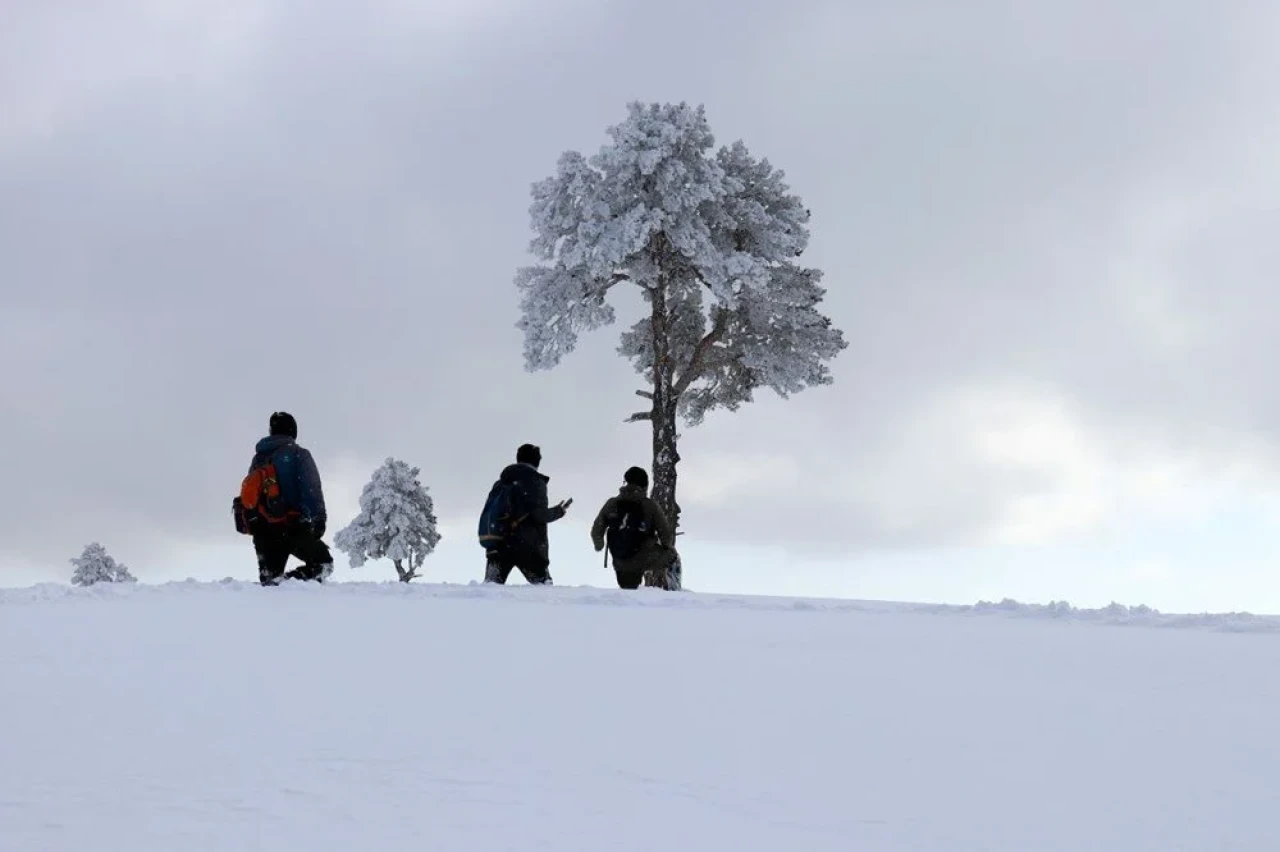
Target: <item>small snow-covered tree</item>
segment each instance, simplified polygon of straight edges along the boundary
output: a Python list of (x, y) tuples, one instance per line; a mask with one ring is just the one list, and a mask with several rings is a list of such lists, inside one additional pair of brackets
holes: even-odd
[(79, 557), (69, 560), (74, 567), (71, 584), (81, 586), (89, 586), (103, 582), (117, 583), (126, 582), (137, 582), (126, 566), (115, 561), (100, 543), (95, 542), (86, 546)]
[(361, 512), (350, 524), (335, 535), (335, 547), (348, 554), (351, 566), (357, 569), (369, 559), (387, 558), (391, 560), (401, 581), (407, 583), (416, 577), (425, 557), (431, 553), (441, 539), (431, 497), (419, 480), (420, 469), (389, 457), (374, 473), (364, 488), (360, 500)]
[(628, 421), (650, 421), (652, 432), (653, 497), (676, 523), (677, 416), (695, 426), (714, 408), (735, 411), (760, 388), (770, 388), (784, 399), (810, 385), (831, 384), (827, 363), (847, 346), (842, 334), (817, 308), (825, 295), (819, 270), (802, 267), (795, 261), (807, 247), (809, 212), (768, 160), (756, 160), (741, 141), (712, 152), (714, 140), (702, 106), (630, 103), (626, 120), (607, 131), (613, 139), (590, 158), (572, 150), (561, 154), (556, 175), (532, 185), (532, 252), (543, 262), (517, 271), (526, 370), (552, 369), (575, 348), (579, 334), (612, 324), (616, 314), (606, 298), (613, 287), (626, 282), (638, 286), (648, 304), (647, 314), (622, 335), (619, 350), (651, 384), (636, 394), (652, 401), (649, 409), (632, 415)]

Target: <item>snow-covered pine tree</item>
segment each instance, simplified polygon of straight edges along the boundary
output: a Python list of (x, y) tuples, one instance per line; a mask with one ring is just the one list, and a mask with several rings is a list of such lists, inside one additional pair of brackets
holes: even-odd
[(535, 236), (529, 248), (543, 263), (518, 270), (526, 370), (551, 369), (575, 348), (579, 334), (612, 324), (616, 314), (605, 298), (613, 287), (627, 282), (641, 288), (649, 313), (622, 335), (619, 350), (652, 385), (636, 394), (652, 401), (649, 410), (633, 414), (628, 420), (652, 423), (652, 496), (676, 522), (677, 415), (695, 426), (714, 408), (736, 411), (759, 388), (770, 388), (784, 399), (810, 385), (831, 384), (827, 363), (847, 346), (842, 333), (817, 308), (825, 294), (819, 270), (799, 266), (796, 261), (807, 246), (809, 212), (768, 160), (755, 160), (741, 141), (717, 150), (702, 106), (630, 103), (626, 120), (607, 131), (612, 140), (590, 158), (572, 150), (561, 154), (556, 174), (533, 185), (530, 215)]
[(137, 582), (125, 565), (117, 563), (106, 551), (100, 543), (95, 542), (86, 546), (79, 557), (69, 560), (74, 567), (71, 583), (78, 586), (89, 586), (103, 582), (117, 583), (126, 582)]
[(350, 524), (335, 535), (335, 547), (348, 554), (352, 568), (359, 568), (368, 559), (387, 558), (391, 560), (401, 581), (407, 583), (416, 577), (425, 557), (434, 550), (441, 538), (428, 489), (419, 482), (420, 469), (395, 458), (389, 458), (374, 473), (364, 488), (360, 500), (361, 512)]

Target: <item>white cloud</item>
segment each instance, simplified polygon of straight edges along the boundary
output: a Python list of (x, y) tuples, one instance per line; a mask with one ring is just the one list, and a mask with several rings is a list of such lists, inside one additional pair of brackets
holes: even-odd
[(240, 66), (264, 46), (269, 18), (268, 6), (252, 0), (223, 0), (217, 3), (171, 0), (106, 4), (87, 2), (16, 2), (0, 27), (0, 113), (0, 153), (6, 144), (29, 144), (50, 137), (94, 107), (99, 100), (139, 86), (180, 86), (189, 88), (191, 97), (199, 97), (203, 86), (234, 76)]
[(698, 452), (681, 463), (679, 474), (680, 502), (710, 506), (732, 506), (743, 493), (780, 493), (793, 494), (804, 485), (797, 460), (793, 456), (777, 452), (758, 452), (736, 453), (711, 450)]
[[(1203, 513), (1224, 500), (1261, 501), (1280, 479), (1276, 248), (1277, 53), (1267, 43), (1275, 10), (1195, 4), (1056, 3), (1034, 11), (983, 2), (961, 13), (942, 4), (742, 3), (687, 7), (672, 0), (603, 4), (487, 2), (333, 4), (164, 2), (6, 4), (0, 39), (0, 360), (19, 365), (0, 386), (0, 468), (33, 489), (0, 510), (6, 546), (57, 561), (64, 536), (120, 535), (137, 547), (229, 535), (229, 492), (269, 411), (295, 408), (325, 474), (335, 517), (350, 518), (366, 475), (389, 453), (422, 464), (444, 517), (465, 520), (518, 442), (542, 442), (556, 489), (590, 505), (649, 451), (643, 426), (623, 426), (637, 379), (613, 354), (618, 329), (601, 332), (555, 374), (522, 373), (511, 274), (526, 261), (528, 184), (549, 174), (561, 149), (595, 147), (630, 97), (705, 100), (718, 138), (742, 138), (781, 168), (814, 211), (812, 262), (826, 271), (830, 314), (852, 343), (835, 365), (836, 385), (778, 403), (769, 396), (682, 436), (681, 500), (690, 537), (849, 550), (962, 543), (1061, 541), (1160, 514)], [(253, 381), (233, 342), (258, 326), (262, 304), (288, 316), (281, 382)], [(185, 493), (161, 514), (147, 496), (173, 481), (168, 468), (140, 467), (138, 458), (181, 458)]]
[[(941, 397), (934, 408), (924, 413), (920, 429), (926, 434), (951, 434), (962, 447), (956, 455), (971, 458), (970, 469), (997, 476), (1003, 471), (1026, 484), (1012, 491), (977, 537), (981, 543), (993, 545), (1042, 544), (1104, 533), (1118, 523), (1131, 523), (1140, 518), (1166, 518), (1203, 514), (1228, 495), (1255, 490), (1258, 483), (1245, 473), (1252, 469), (1251, 447), (1239, 446), (1235, 452), (1212, 452), (1174, 447), (1157, 434), (1140, 430), (1129, 432), (1091, 416), (1087, 409), (1062, 392), (1015, 382), (958, 389)], [(987, 487), (981, 475), (960, 486), (983, 492)]]

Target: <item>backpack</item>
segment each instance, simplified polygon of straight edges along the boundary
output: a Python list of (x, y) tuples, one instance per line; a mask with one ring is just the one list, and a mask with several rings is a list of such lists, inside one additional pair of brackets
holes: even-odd
[(517, 483), (505, 483), (499, 480), (492, 487), (480, 515), (478, 525), (478, 539), (481, 546), (487, 551), (494, 551), (500, 549), (512, 535), (518, 525), (527, 515), (520, 514), (519, 502), (517, 498), (518, 487)]
[(606, 528), (609, 553), (612, 557), (615, 563), (632, 559), (639, 554), (646, 541), (656, 535), (640, 501), (628, 498), (624, 498), (617, 501)]
[(240, 493), (233, 501), (237, 532), (250, 535), (261, 529), (263, 525), (274, 525), (283, 524), (300, 517), (300, 513), (284, 505), (276, 467), (273, 458), (269, 457), (251, 468), (242, 481)]

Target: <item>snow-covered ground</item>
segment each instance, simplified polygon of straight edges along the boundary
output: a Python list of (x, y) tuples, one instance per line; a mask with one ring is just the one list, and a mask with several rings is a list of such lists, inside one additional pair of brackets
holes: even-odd
[(1280, 619), (1240, 616), (1175, 617), (1120, 608), (1093, 612), (1005, 605), (959, 608), (557, 588), (352, 584), (263, 588), (231, 583), (39, 588), (0, 591), (0, 848), (7, 850), (307, 850), (780, 850), (988, 850), (992, 852), (1277, 849), (1274, 804), (1280, 800)]

